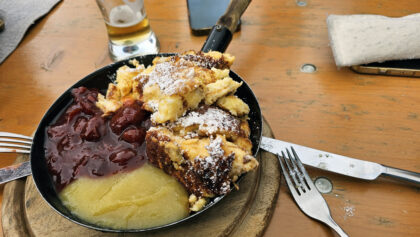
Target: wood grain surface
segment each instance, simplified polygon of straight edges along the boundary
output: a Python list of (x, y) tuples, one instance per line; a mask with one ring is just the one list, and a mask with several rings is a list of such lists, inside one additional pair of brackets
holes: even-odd
[[(326, 18), (328, 14), (378, 14), (395, 17), (420, 12), (419, 0), (352, 0), (344, 1), (322, 0), (308, 0), (300, 7), (295, 0), (263, 0), (251, 2), (242, 19), (241, 31), (236, 33), (227, 51), (237, 57), (232, 69), (248, 82), (258, 97), (264, 114), (272, 128), (276, 138), (331, 152), (380, 163), (420, 173), (420, 79), (411, 78), (378, 76), (356, 74), (347, 68), (336, 69), (327, 37)], [(106, 29), (94, 1), (71, 0), (62, 2), (49, 14), (31, 28), (18, 48), (0, 67), (0, 130), (20, 133), (28, 135), (34, 131), (43, 114), (58, 96), (67, 88), (92, 71), (109, 63)], [(420, 188), (383, 178), (368, 182), (310, 169), (310, 175), (314, 178), (324, 175), (333, 182), (333, 193), (324, 195), (336, 220), (350, 236), (417, 236), (420, 231), (420, 206)], [(162, 52), (181, 52), (191, 49), (200, 49), (206, 38), (193, 36), (189, 29), (186, 1), (144, 0), (152, 28), (160, 39)], [(282, 186), (274, 215), (265, 236), (333, 236), (333, 232), (326, 227), (304, 216), (294, 204), (286, 188)], [(314, 73), (302, 73), (299, 68), (306, 63), (314, 64), (318, 70)], [(16, 156), (0, 154), (0, 165), (5, 166), (12, 163)]]
[[(240, 189), (234, 191), (209, 210), (197, 217), (184, 223), (158, 231), (134, 234), (127, 234), (123, 236), (150, 236), (159, 237), (170, 236), (174, 237), (197, 236), (235, 236), (239, 237), (246, 236), (262, 236), (272, 216), (277, 199), (280, 185), (280, 169), (278, 161), (272, 153), (260, 152), (257, 158), (260, 163), (259, 169), (249, 173), (240, 181)], [(105, 233), (83, 227), (64, 218), (48, 206), (37, 190), (32, 177), (11, 182), (5, 185), (2, 219), (4, 236), (55, 236), (59, 237), (66, 236), (121, 236), (121, 234)], [(263, 135), (273, 137), (271, 129), (264, 120)], [(27, 160), (29, 155), (22, 155), (18, 157), (18, 161)]]

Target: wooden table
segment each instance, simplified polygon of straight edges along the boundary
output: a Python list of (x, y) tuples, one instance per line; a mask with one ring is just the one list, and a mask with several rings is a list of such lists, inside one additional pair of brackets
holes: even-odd
[[(346, 68), (337, 69), (334, 63), (327, 36), (326, 20), (327, 14), (379, 14), (396, 17), (420, 12), (420, 5), (417, 0), (386, 0), (358, 1), (308, 0), (306, 6), (298, 6), (294, 0), (261, 0), (252, 2), (242, 19), (242, 30), (235, 35), (227, 51), (237, 57), (233, 69), (249, 83), (259, 99), (264, 115), (271, 125), (277, 138), (288, 141), (340, 154), (420, 172), (420, 79), (363, 75), (357, 74)], [(35, 129), (42, 116), (55, 99), (67, 88), (89, 73), (111, 62), (108, 56), (106, 29), (94, 1), (71, 0), (62, 2), (47, 16), (38, 22), (30, 29), (18, 48), (0, 67), (0, 130), (30, 135)], [(420, 231), (420, 188), (386, 179), (363, 181), (311, 169), (309, 174), (313, 177), (324, 176), (331, 180), (334, 186), (332, 193), (324, 195), (337, 222), (352, 236), (416, 236)], [(186, 1), (145, 0), (145, 5), (153, 28), (160, 40), (163, 52), (180, 52), (191, 49), (200, 49), (206, 37), (196, 37), (190, 33), (187, 14)], [(284, 184), (272, 219), (265, 236), (333, 236), (333, 232), (328, 228), (304, 216), (293, 202)], [(314, 73), (302, 73), (299, 68), (306, 63), (314, 64), (318, 70)], [(0, 165), (5, 166), (13, 163), (15, 156), (0, 154)]]

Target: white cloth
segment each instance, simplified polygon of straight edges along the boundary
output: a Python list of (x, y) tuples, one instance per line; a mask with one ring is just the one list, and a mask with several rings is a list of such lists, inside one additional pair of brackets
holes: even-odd
[(356, 65), (374, 62), (381, 62), (391, 60), (409, 59), (420, 58), (420, 13), (409, 15), (404, 17), (396, 18), (387, 17), (379, 15), (329, 15), (327, 19), (327, 23), (330, 42), (336, 64), (338, 67)]
[(50, 11), (60, 0), (0, 0), (0, 17), (4, 19), (5, 24), (5, 28), (0, 34), (0, 64), (14, 51), (24, 36), (28, 28), (38, 19)]

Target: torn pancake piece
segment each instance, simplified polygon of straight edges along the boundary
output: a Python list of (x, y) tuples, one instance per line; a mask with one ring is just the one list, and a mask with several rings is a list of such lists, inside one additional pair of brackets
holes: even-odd
[(121, 67), (117, 72), (117, 79), (115, 84), (110, 83), (106, 97), (99, 96), (97, 106), (107, 115), (116, 111), (127, 98), (141, 100), (144, 104), (144, 109), (152, 112), (151, 118), (153, 122), (160, 124), (167, 122), (172, 122), (183, 115), (188, 111), (197, 108), (200, 103), (204, 101), (208, 105), (212, 104), (220, 98), (229, 94), (233, 94), (242, 83), (236, 82), (229, 76), (229, 67), (233, 64), (234, 57), (228, 54), (224, 54), (217, 52), (209, 52), (207, 53), (190, 51), (183, 54), (166, 57), (157, 57), (153, 60), (153, 64), (146, 68), (135, 61), (132, 63), (137, 66), (133, 68), (126, 66)]
[[(147, 151), (149, 162), (173, 176), (185, 187), (190, 195), (190, 210), (197, 211), (203, 208), (209, 198), (229, 193), (232, 186), (241, 174), (251, 171), (258, 166), (258, 162), (251, 154), (252, 144), (249, 139), (249, 127), (247, 122), (233, 116), (219, 108), (215, 107), (202, 106), (196, 111), (192, 111), (166, 127), (158, 126), (150, 129), (147, 133), (146, 137)], [(219, 116), (215, 118), (211, 116)]]

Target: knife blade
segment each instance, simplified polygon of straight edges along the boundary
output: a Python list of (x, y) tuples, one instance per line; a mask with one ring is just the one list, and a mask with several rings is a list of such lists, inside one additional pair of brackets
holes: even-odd
[(31, 168), (30, 161), (26, 161), (24, 162), (6, 167), (0, 169), (0, 184), (1, 184), (17, 179), (30, 175), (31, 175)]
[(303, 164), (324, 170), (333, 172), (357, 178), (369, 180), (373, 180), (382, 174), (397, 178), (403, 179), (411, 182), (420, 183), (420, 173), (403, 170), (391, 167), (368, 161), (361, 160), (323, 151), (279, 140), (266, 137), (262, 137), (260, 148), (275, 154), (281, 155), (281, 151), (292, 146), (296, 151)]

